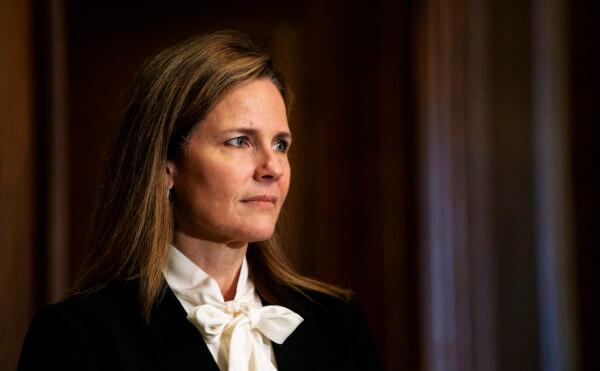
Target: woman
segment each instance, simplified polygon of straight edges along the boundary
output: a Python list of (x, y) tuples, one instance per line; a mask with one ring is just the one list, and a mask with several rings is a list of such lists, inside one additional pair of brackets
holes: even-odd
[(138, 74), (109, 155), (105, 180), (94, 222), (90, 251), (77, 282), (74, 296), (39, 313), (33, 321), (23, 347), (19, 369), (138, 370), (331, 370), (378, 369), (377, 359), (362, 317), (347, 291), (297, 275), (286, 262), (272, 234), (289, 187), (290, 169), (287, 154), (292, 139), (287, 121), (290, 92), (271, 59), (243, 35), (232, 32), (221, 32), (197, 38), (165, 51), (149, 60)]

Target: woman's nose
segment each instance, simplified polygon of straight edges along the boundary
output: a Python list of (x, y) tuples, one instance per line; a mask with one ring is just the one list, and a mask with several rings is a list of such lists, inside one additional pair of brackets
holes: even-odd
[(278, 153), (274, 153), (272, 150), (268, 150), (261, 154), (256, 167), (254, 176), (255, 180), (260, 182), (269, 181), (273, 182), (278, 180), (284, 173), (284, 167), (282, 163), (282, 159), (277, 157)]

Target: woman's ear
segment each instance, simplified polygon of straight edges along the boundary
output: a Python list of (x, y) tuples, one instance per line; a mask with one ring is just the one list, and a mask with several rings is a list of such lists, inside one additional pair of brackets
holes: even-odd
[(165, 173), (168, 190), (171, 190), (174, 186), (175, 181), (174, 180), (176, 173), (176, 166), (174, 162), (168, 160), (166, 166)]

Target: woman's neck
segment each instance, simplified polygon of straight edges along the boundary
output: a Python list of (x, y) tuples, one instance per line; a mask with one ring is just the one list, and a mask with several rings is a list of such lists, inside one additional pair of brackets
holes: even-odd
[(174, 245), (179, 250), (189, 259), (215, 280), (218, 284), (221, 292), (225, 301), (234, 300), (241, 267), (247, 250), (247, 243), (243, 244), (232, 244), (230, 245), (203, 240), (187, 235), (180, 231), (175, 231), (174, 238)]

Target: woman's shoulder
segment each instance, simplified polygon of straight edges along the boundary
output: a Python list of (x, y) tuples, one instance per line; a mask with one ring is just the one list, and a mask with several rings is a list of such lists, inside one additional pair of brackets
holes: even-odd
[(344, 297), (314, 290), (307, 289), (294, 293), (294, 300), (300, 308), (300, 312), (313, 321), (320, 323), (326, 323), (330, 325), (338, 324), (342, 327), (349, 327), (355, 325), (357, 321), (363, 321), (364, 316), (355, 296)]
[[(331, 369), (342, 365), (347, 365), (348, 369), (377, 370), (381, 369), (376, 349), (366, 320), (362, 310), (355, 296), (348, 297), (342, 297), (312, 290), (304, 290), (301, 295), (309, 310), (304, 317), (304, 330), (310, 334), (306, 336), (314, 344), (314, 349), (318, 349), (318, 357), (324, 365), (331, 365)], [(322, 369), (330, 369), (329, 366), (323, 366)]]
[(350, 310), (356, 303), (354, 295), (347, 297), (338, 296), (333, 294), (307, 289), (302, 291), (302, 294), (307, 301), (311, 303), (312, 309), (320, 312), (327, 313), (331, 312), (334, 313), (344, 312)]
[[(46, 307), (37, 312), (30, 325), (22, 347), (19, 370), (29, 370), (40, 369), (44, 364), (58, 367), (62, 369), (94, 369), (99, 362), (96, 356), (104, 344), (113, 343), (121, 335), (125, 335), (132, 327), (132, 320), (130, 308), (135, 302), (127, 297), (131, 289), (129, 284), (117, 284), (104, 287), (90, 292), (75, 294), (64, 300)], [(132, 297), (137, 298), (137, 294)]]
[(72, 308), (80, 306), (94, 305), (116, 301), (126, 291), (130, 291), (133, 285), (129, 282), (123, 282), (118, 282), (100, 286), (93, 288), (72, 293), (63, 300), (49, 306), (54, 307)]
[(101, 287), (93, 290), (76, 293), (61, 301), (50, 305), (42, 309), (36, 314), (35, 318), (59, 317), (68, 316), (71, 320), (79, 318), (88, 318), (86, 317), (100, 318), (115, 314), (135, 305), (135, 301), (133, 300), (137, 298), (135, 283), (125, 282), (121, 282)]
[(63, 301), (49, 306), (38, 312), (31, 323), (23, 344), (18, 371), (46, 369), (75, 370), (153, 370), (159, 367), (154, 354), (154, 342), (150, 339), (153, 333), (148, 324), (142, 316), (139, 304), (139, 284), (133, 281), (113, 284), (91, 291), (76, 294)]

